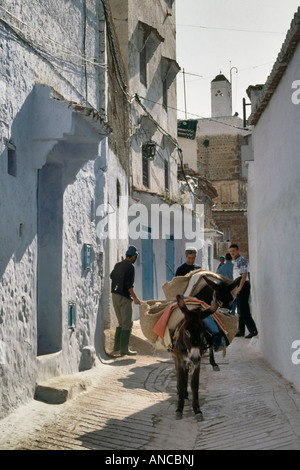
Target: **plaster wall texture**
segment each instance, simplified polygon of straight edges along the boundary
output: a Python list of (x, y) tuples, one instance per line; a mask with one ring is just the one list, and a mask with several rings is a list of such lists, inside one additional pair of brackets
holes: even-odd
[(297, 287), (300, 281), (300, 274), (296, 255), (299, 243), (299, 227), (300, 201), (298, 188), (300, 183), (299, 136), (300, 106), (292, 103), (292, 83), (300, 77), (300, 46), (297, 50), (268, 105), (254, 129), (253, 135), (254, 145), (254, 162), (250, 164), (251, 172), (249, 180), (249, 218), (250, 260), (254, 293), (254, 310), (257, 314), (260, 326), (259, 345), (265, 357), (284, 377), (293, 382), (296, 388), (300, 391), (300, 382), (299, 365), (292, 364), (292, 341), (299, 340), (300, 320), (298, 304), (299, 298)]
[[(89, 135), (83, 120), (65, 107), (59, 123), (55, 118), (63, 105), (53, 100), (43, 101), (45, 109), (37, 107), (36, 85), (41, 83), (54, 89), (57, 97), (91, 106), (103, 113), (105, 105), (104, 69), (86, 60), (92, 58), (99, 64), (105, 61), (104, 23), (99, 1), (22, 1), (12, 0), (1, 3), (3, 20), (0, 25), (0, 53), (1, 59), (0, 82), (0, 185), (1, 189), (0, 208), (1, 225), (0, 236), (2, 247), (0, 257), (0, 336), (5, 352), (0, 359), (1, 392), (0, 417), (4, 416), (13, 409), (33, 396), (36, 380), (63, 373), (76, 372), (80, 366), (81, 352), (85, 346), (100, 348), (99, 323), (101, 319), (101, 295), (103, 288), (103, 273), (99, 275), (105, 261), (105, 244), (97, 239), (95, 228), (97, 221), (94, 214), (97, 206), (105, 200), (107, 178), (102, 169), (106, 162), (106, 146), (99, 143), (104, 136), (95, 137), (93, 129)], [(45, 170), (45, 164), (55, 164), (61, 179), (61, 197), (55, 190), (53, 194), (61, 208), (62, 222), (55, 218), (61, 225), (61, 246), (52, 251), (59, 266), (53, 260), (49, 264), (61, 277), (60, 305), (61, 325), (61, 350), (42, 356), (37, 356), (38, 329), (37, 322), (38, 313), (37, 296), (39, 253), (42, 247), (38, 234), (38, 217), (39, 171)], [(7, 142), (10, 138), (15, 146), (17, 159), (16, 177), (8, 174), (8, 153)], [(83, 271), (82, 251), (84, 242), (92, 245), (92, 262), (90, 271)], [(76, 303), (76, 330), (68, 330), (68, 303), (71, 299)], [(77, 137), (79, 145), (74, 166), (69, 157)], [(57, 280), (49, 278), (49, 290)], [(39, 128), (45, 132), (44, 136), (39, 135)], [(53, 300), (53, 311), (58, 307)], [(39, 119), (48, 116), (48, 122)], [(56, 132), (60, 125), (62, 135)], [(68, 129), (69, 135), (62, 134)]]

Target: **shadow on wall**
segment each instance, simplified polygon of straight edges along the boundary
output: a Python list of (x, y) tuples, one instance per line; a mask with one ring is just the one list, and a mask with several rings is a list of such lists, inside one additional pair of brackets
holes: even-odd
[[(15, 118), (13, 122), (9, 139), (14, 149), (13, 151), (6, 145), (0, 157), (1, 166), (5, 173), (1, 175), (0, 209), (1, 227), (1, 233), (0, 237), (2, 245), (0, 255), (0, 279), (4, 275), (10, 260), (13, 256), (15, 262), (20, 262), (22, 259), (26, 250), (31, 246), (33, 240), (36, 235), (36, 196), (35, 192), (36, 180), (35, 172), (32, 168), (31, 147), (31, 131), (29, 123), (33, 108), (33, 93), (30, 93)], [(34, 262), (34, 254), (29, 252), (28, 260)]]
[[(62, 335), (62, 275), (63, 229), (64, 212), (63, 207), (63, 198), (66, 187), (74, 181), (79, 171), (87, 161), (96, 159), (99, 155), (99, 145), (101, 140), (108, 135), (109, 131), (96, 113), (88, 114), (82, 106), (70, 106), (70, 103), (53, 98), (50, 86), (36, 85), (28, 96), (13, 122), (10, 138), (15, 146), (16, 166), (17, 170), (15, 176), (7, 174), (1, 186), (1, 202), (0, 207), (1, 227), (0, 238), (5, 248), (1, 250), (0, 265), (0, 279), (4, 276), (11, 258), (17, 263), (25, 262), (21, 272), (25, 274), (20, 281), (21, 287), (26, 284), (29, 270), (32, 280), (36, 279), (37, 291), (37, 309), (38, 355), (53, 353), (61, 349)], [(6, 147), (1, 156), (3, 166), (9, 168), (8, 160), (11, 155)], [(36, 237), (38, 246), (31, 245)], [(24, 256), (27, 250), (29, 254), (25, 260)], [(14, 267), (11, 277), (16, 275)]]

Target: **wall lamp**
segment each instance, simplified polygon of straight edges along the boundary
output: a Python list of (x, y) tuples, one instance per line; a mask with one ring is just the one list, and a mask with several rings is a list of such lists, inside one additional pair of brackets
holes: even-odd
[(142, 152), (143, 158), (149, 159), (149, 160), (153, 161), (155, 157), (156, 151), (156, 143), (150, 140), (142, 145)]

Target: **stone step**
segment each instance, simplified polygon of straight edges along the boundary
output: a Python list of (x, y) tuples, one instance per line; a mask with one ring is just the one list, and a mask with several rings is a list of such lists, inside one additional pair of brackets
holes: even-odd
[(54, 377), (44, 382), (39, 383), (36, 385), (34, 399), (43, 402), (50, 404), (61, 404), (73, 398), (79, 394), (88, 390), (92, 383), (90, 379), (86, 377), (82, 377), (81, 374), (75, 374), (70, 376), (66, 375), (62, 376)]

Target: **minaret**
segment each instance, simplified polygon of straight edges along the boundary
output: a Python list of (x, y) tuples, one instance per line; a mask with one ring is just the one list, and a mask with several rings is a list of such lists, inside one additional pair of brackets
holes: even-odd
[(232, 117), (231, 85), (227, 78), (221, 73), (212, 80), (211, 85), (211, 113), (212, 113), (211, 117)]

